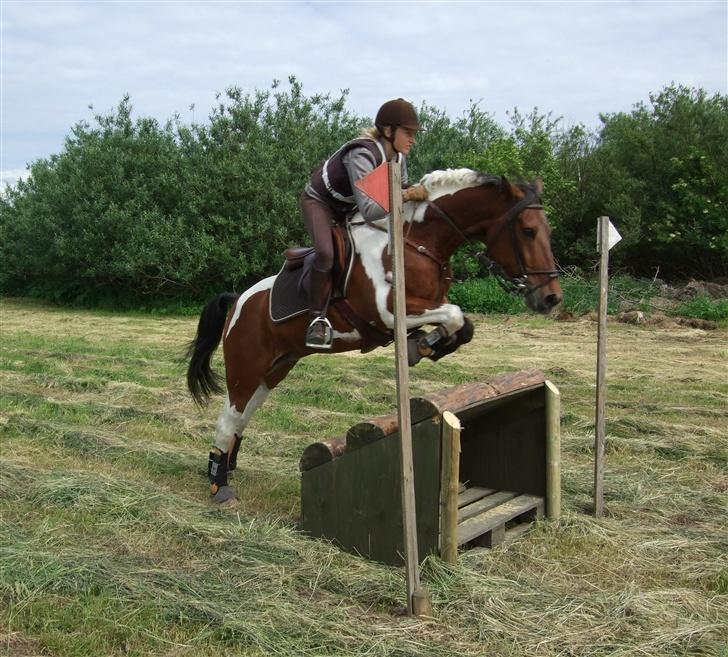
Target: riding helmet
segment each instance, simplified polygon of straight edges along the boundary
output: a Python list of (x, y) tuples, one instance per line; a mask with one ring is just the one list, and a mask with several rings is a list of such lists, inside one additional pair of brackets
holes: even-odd
[(421, 128), (415, 108), (411, 103), (401, 98), (386, 101), (382, 106), (377, 113), (375, 120), (375, 126), (381, 131), (384, 126), (402, 127), (415, 130), (420, 130)]

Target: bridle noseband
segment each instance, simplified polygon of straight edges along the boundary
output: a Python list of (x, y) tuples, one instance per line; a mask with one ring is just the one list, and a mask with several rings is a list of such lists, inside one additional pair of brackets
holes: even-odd
[[(554, 278), (558, 278), (558, 270), (530, 270), (526, 268), (520, 245), (516, 236), (516, 224), (515, 219), (526, 209), (543, 209), (539, 196), (529, 189), (525, 197), (508, 210), (508, 212), (497, 220), (504, 219), (502, 224), (488, 248), (492, 248), (508, 227), (511, 238), (511, 244), (519, 269), (519, 274), (509, 278), (504, 269), (497, 263), (489, 258), (486, 253), (482, 251), (473, 255), (485, 266), (489, 274), (493, 275), (504, 290), (511, 294), (527, 296), (551, 282)], [(437, 215), (448, 223), (462, 238), (464, 242), (474, 242), (438, 205), (431, 201), (426, 201), (428, 207), (434, 210)], [(546, 280), (538, 285), (529, 285), (528, 280), (529, 275), (543, 275), (547, 276)]]

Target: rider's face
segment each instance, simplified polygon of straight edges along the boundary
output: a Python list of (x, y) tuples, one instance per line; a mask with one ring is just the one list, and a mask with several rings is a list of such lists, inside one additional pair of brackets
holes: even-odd
[[(396, 151), (407, 155), (416, 141), (416, 135), (417, 131), (412, 129), (406, 128), (400, 126), (395, 129), (394, 136), (394, 148)], [(384, 133), (387, 138), (391, 135), (391, 127), (388, 126), (384, 128)], [(388, 152), (391, 147), (390, 142), (387, 142), (385, 147)], [(389, 159), (394, 153), (387, 153)]]
[(416, 141), (416, 132), (418, 131), (408, 128), (400, 127), (395, 128), (394, 141), (394, 146), (397, 151), (407, 155)]

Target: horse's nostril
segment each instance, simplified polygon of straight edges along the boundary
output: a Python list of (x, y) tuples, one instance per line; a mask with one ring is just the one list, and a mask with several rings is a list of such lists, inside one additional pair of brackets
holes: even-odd
[(552, 308), (559, 304), (562, 299), (560, 295), (556, 294), (550, 294), (545, 297), (544, 302), (548, 308)]

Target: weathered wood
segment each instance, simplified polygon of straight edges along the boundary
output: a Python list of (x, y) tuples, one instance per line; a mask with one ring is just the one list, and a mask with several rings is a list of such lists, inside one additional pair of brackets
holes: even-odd
[(389, 164), (390, 204), (390, 242), (393, 270), (393, 297), (395, 348), (398, 406), (398, 420), (400, 439), (400, 459), (402, 474), (402, 504), (406, 569), (407, 577), (407, 608), (410, 615), (415, 613), (413, 598), (416, 590), (420, 597), (427, 595), (426, 590), (420, 585), (416, 517), (414, 478), (409, 393), (409, 369), (407, 356), (406, 297), (404, 263), (404, 244), (401, 190), (402, 186), (401, 167), (398, 161), (393, 160)]
[(347, 432), (346, 437), (346, 442), (348, 450), (354, 450), (363, 447), (394, 433), (398, 432), (398, 416), (395, 414), (370, 419), (352, 426)]
[(343, 455), (346, 451), (347, 446), (346, 441), (342, 438), (333, 438), (335, 439), (326, 440), (311, 444), (304, 451), (299, 462), (299, 468), (301, 472), (306, 471), (328, 462)]
[(546, 404), (546, 512), (549, 519), (559, 520), (561, 512), (561, 477), (560, 454), (560, 392), (552, 382), (546, 380), (545, 384)]
[(493, 509), (518, 496), (518, 492), (506, 491), (496, 492), (463, 507), (458, 511), (457, 518), (458, 523), (463, 522), (484, 512)]
[[(410, 398), (410, 416), (413, 424), (435, 416), (440, 416), (446, 409), (458, 415), (481, 404), (495, 405), (509, 402), (504, 397), (541, 386), (546, 379), (544, 374), (537, 370), (526, 370), (521, 372), (503, 374), (492, 378), (488, 381), (455, 386), (432, 395)], [(390, 414), (369, 419), (353, 426), (347, 431), (346, 438), (348, 450), (358, 449), (397, 432), (399, 423), (397, 414)]]
[(465, 488), (458, 494), (458, 507), (461, 508), (495, 492), (495, 489), (484, 488), (480, 487), (472, 487), (470, 488)]
[(530, 495), (521, 495), (497, 507), (465, 521), (458, 525), (458, 545), (462, 545), (492, 530), (506, 525), (505, 523), (539, 506), (543, 508), (544, 498)]
[(595, 517), (602, 517), (604, 512), (603, 487), (603, 468), (605, 437), (606, 364), (608, 273), (609, 247), (608, 248), (609, 218), (605, 216), (599, 218), (600, 278), (600, 290), (598, 308), (598, 337), (597, 360), (596, 405), (594, 453), (595, 457), (594, 470), (594, 511)]
[(442, 416), (441, 435), (442, 460), (440, 490), (440, 555), (444, 561), (454, 564), (457, 560), (457, 537), (459, 478), (460, 444), (460, 436), (461, 426), (457, 417), (449, 411), (445, 411)]
[(544, 374), (536, 369), (504, 374), (494, 378), (485, 383), (476, 383), (460, 385), (425, 397), (412, 399), (412, 417), (414, 422), (421, 417), (436, 415), (441, 415), (445, 410), (449, 410), (459, 415), (473, 407), (477, 407), (491, 399), (504, 396), (542, 386), (546, 378)]

